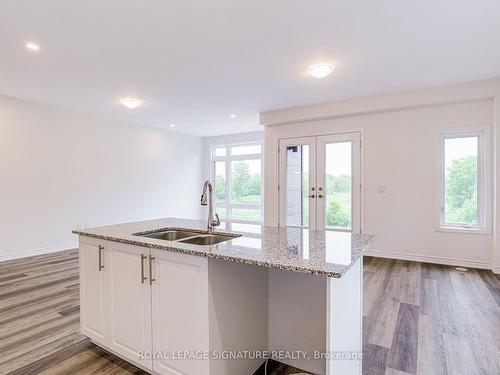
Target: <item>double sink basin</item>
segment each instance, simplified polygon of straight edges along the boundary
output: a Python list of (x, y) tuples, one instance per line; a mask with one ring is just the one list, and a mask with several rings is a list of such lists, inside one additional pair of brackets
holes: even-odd
[(237, 234), (219, 234), (221, 233), (214, 234), (206, 232), (203, 233), (186, 229), (165, 229), (152, 232), (146, 232), (136, 233), (133, 235), (156, 239), (196, 245), (212, 245), (242, 236)]

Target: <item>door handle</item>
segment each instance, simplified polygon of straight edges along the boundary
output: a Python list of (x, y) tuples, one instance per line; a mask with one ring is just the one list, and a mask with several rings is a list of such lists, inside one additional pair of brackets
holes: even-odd
[(104, 246), (100, 245), (98, 247), (98, 270), (101, 271), (105, 268), (104, 267), (102, 260), (102, 251), (104, 250)]
[(319, 193), (318, 194), (318, 198), (322, 198), (325, 196), (322, 194), (323, 188), (321, 187), (318, 188)]
[(150, 255), (149, 256), (149, 285), (152, 285), (154, 280), (155, 281), (156, 281), (153, 277), (153, 260), (156, 258)]
[(315, 198), (316, 197), (315, 194), (312, 194), (307, 196), (310, 198)]
[(147, 257), (143, 254), (141, 254), (141, 282), (143, 285), (146, 279), (147, 281), (147, 277), (143, 274), (145, 274), (144, 267), (144, 261)]

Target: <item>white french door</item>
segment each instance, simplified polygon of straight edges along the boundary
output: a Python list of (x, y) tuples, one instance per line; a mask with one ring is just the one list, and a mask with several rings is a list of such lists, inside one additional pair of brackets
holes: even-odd
[(361, 226), (361, 179), (361, 142), (359, 132), (342, 134), (286, 139), (280, 140), (279, 150), (280, 156), (279, 207), (280, 211), (279, 222), (280, 226), (292, 226), (316, 229), (328, 229), (345, 231), (360, 232)]
[(316, 228), (316, 211), (315, 207), (316, 185), (316, 137), (306, 137), (304, 138), (297, 138), (280, 140), (279, 152), (280, 156), (280, 180), (279, 185), (280, 195), (280, 213), (279, 226), (292, 226)]

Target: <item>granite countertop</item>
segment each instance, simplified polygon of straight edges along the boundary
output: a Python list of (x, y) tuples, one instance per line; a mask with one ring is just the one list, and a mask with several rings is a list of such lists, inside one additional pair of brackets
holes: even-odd
[(191, 229), (206, 233), (206, 221), (171, 218), (160, 219), (91, 228), (83, 230), (73, 230), (74, 234), (146, 247), (179, 252), (200, 256), (291, 271), (339, 278), (348, 271), (351, 265), (355, 263), (374, 240), (374, 236), (370, 235), (331, 231), (320, 231), (298, 228), (281, 228), (250, 224), (224, 223), (214, 232), (222, 234), (226, 233), (241, 234), (241, 236), (215, 245), (195, 245), (174, 241), (169, 241), (133, 235), (136, 233), (153, 232), (163, 229)]

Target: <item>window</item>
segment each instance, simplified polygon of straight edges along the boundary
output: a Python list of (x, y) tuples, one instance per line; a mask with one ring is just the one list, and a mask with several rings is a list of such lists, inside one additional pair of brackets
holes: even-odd
[(219, 215), (221, 219), (227, 222), (261, 222), (263, 213), (262, 206), (262, 144), (258, 142), (244, 144), (222, 145), (213, 146), (211, 150), (212, 170), (212, 180), (214, 183), (216, 211)]
[(445, 131), (440, 133), (440, 166), (439, 171), (440, 191), (440, 228), (447, 229), (485, 231), (489, 229), (490, 210), (489, 205), (489, 157), (488, 150), (489, 135), (487, 129), (469, 131)]

